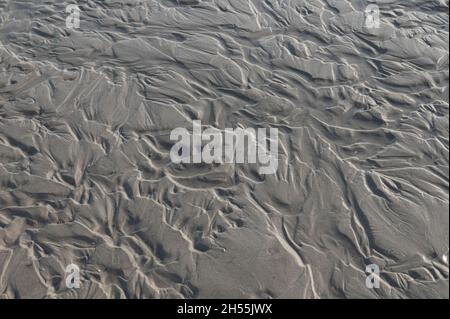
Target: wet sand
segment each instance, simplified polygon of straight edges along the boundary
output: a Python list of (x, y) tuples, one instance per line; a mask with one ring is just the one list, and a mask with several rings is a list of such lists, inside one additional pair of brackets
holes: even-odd
[[(192, 0), (24, 1), (0, 0), (0, 298), (449, 298), (449, 27), (448, 0), (367, 1), (315, 0)], [(173, 164), (169, 155), (173, 143), (168, 136), (175, 127), (192, 127), (192, 122), (199, 119), (206, 128), (258, 127), (279, 129), (279, 160), (277, 173), (262, 175), (253, 164)], [(67, 28), (65, 6), (76, 3), (80, 6), (80, 29)], [(380, 6), (380, 27), (368, 28), (364, 9), (373, 2)], [(67, 288), (65, 268), (72, 263), (79, 267), (81, 282), (79, 289)], [(380, 266), (380, 288), (366, 287), (367, 265)]]

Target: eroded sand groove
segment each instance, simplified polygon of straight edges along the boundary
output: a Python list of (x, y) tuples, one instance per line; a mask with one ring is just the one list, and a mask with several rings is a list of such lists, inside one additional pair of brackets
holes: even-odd
[[(22, 1), (0, 0), (0, 296), (4, 298), (121, 298), (343, 298), (448, 298), (449, 209), (448, 166), (449, 159), (448, 0), (376, 1), (381, 11), (381, 28), (369, 29), (364, 26), (365, 1), (317, 0), (188, 0)], [(191, 126), (193, 119), (220, 129), (239, 126), (275, 127), (280, 131), (279, 168), (275, 175), (260, 175), (255, 167), (244, 165), (174, 165), (169, 158), (171, 129)], [(67, 289), (64, 268), (73, 262), (80, 266), (82, 281), (80, 289)], [(66, 29), (66, 5), (77, 4), (81, 7), (80, 29)], [(381, 266), (381, 288), (367, 289), (365, 268), (369, 264)]]

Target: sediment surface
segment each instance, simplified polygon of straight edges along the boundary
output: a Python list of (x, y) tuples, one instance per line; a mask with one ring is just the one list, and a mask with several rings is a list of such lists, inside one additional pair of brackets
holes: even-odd
[[(449, 298), (449, 250), (449, 2), (444, 0), (355, 1), (331, 0), (182, 0), (26, 1), (0, 0), (0, 298)], [(279, 129), (279, 162), (276, 174), (261, 175), (254, 164), (173, 164), (169, 155), (172, 144), (169, 135), (175, 127), (191, 128), (193, 120), (201, 120), (204, 128), (266, 127)], [(79, 289), (67, 288), (65, 268), (72, 263), (80, 267), (81, 285)], [(80, 29), (66, 27), (66, 5), (80, 5)], [(365, 9), (371, 2), (380, 8), (380, 27), (367, 28)], [(368, 289), (366, 267), (373, 264), (380, 266), (380, 289)]]

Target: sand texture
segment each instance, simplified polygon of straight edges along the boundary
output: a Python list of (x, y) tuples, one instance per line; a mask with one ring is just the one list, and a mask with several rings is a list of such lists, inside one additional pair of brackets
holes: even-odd
[[(449, 0), (125, 0), (43, 1), (0, 0), (0, 298), (449, 298)], [(193, 120), (200, 120), (205, 128), (270, 127), (279, 130), (279, 161), (277, 173), (262, 175), (254, 164), (174, 164), (169, 155), (173, 143), (168, 136), (175, 127), (191, 128)], [(366, 27), (364, 9), (371, 3), (380, 7), (380, 26), (375, 28)], [(78, 3), (80, 10), (80, 28), (66, 28), (66, 6)], [(366, 266), (373, 264), (380, 266), (380, 288), (368, 289)], [(67, 265), (78, 265), (82, 282), (79, 288), (67, 288)]]

